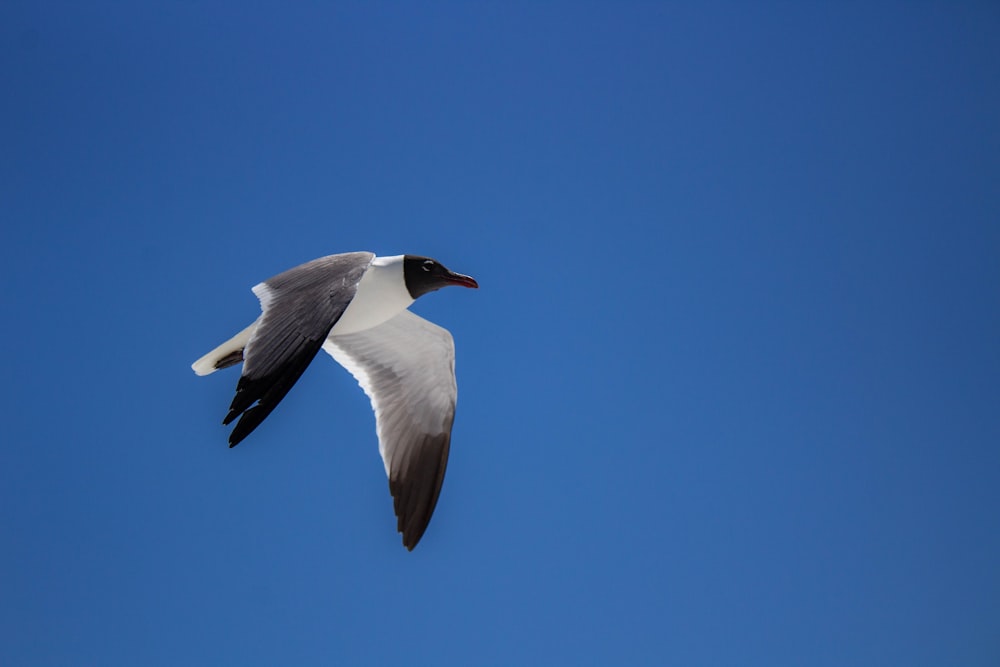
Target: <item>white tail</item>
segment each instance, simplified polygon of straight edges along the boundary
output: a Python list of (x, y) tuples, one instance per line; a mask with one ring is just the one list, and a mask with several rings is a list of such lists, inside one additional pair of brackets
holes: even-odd
[(197, 375), (204, 376), (239, 362), (242, 358), (242, 351), (259, 323), (259, 318), (252, 324), (193, 363), (192, 368)]

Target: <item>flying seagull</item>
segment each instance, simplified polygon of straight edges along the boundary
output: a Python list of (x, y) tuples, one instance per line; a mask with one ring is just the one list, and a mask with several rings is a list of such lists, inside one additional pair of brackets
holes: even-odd
[(448, 331), (406, 310), (420, 296), (450, 285), (479, 288), (475, 278), (452, 272), (432, 258), (410, 255), (378, 257), (367, 251), (324, 256), (283, 272), (253, 287), (263, 312), (254, 323), (191, 365), (196, 374), (203, 375), (243, 362), (242, 374), (223, 425), (238, 420), (229, 437), (230, 448), (238, 444), (269, 415), (296, 382), (321, 348), (353, 375), (369, 398), (375, 413), (379, 446), (404, 547), (412, 551), (426, 530), (440, 493), (446, 468), (457, 395), (453, 339)]

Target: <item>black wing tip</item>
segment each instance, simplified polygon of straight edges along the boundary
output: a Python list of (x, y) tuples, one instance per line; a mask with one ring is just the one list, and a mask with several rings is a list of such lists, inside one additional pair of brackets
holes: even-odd
[(230, 448), (238, 444), (259, 426), (264, 420), (277, 406), (298, 380), (321, 348), (322, 340), (303, 339), (299, 350), (274, 372), (258, 377), (243, 375), (238, 382), (235, 396), (222, 425), (228, 425), (239, 418), (229, 437)]
[(226, 426), (228, 425), (241, 414), (241, 413), (230, 410), (222, 421), (222, 425)]
[(402, 545), (412, 552), (423, 536), (430, 522), (440, 495), (446, 470), (450, 445), (450, 433), (425, 437), (422, 443), (414, 444), (416, 457), (410, 458), (404, 469), (394, 470), (389, 479), (389, 488), (394, 500), (394, 509), (397, 519), (397, 531), (402, 534)]
[(276, 403), (272, 404), (259, 404), (247, 410), (243, 413), (230, 434), (228, 440), (230, 448), (234, 447), (241, 442), (260, 425), (276, 406)]
[[(248, 433), (242, 433), (238, 434), (237, 430), (239, 426), (239, 422), (236, 427), (230, 433), (228, 437), (228, 444), (229, 448), (235, 447), (238, 444), (245, 438)], [(224, 421), (222, 425), (227, 425), (232, 421), (230, 420), (228, 421)]]
[(232, 448), (239, 444), (243, 440), (245, 436), (241, 435), (242, 436), (238, 437), (237, 436), (234, 429), (234, 431), (230, 433), (228, 440), (228, 447)]
[(408, 551), (412, 552), (419, 543), (429, 525), (433, 511), (433, 505), (424, 516), (411, 518), (411, 522), (409, 526), (403, 526), (403, 518), (398, 518), (397, 530), (402, 534), (402, 544)]
[(415, 484), (411, 480), (408, 485), (398, 481), (390, 483), (390, 490), (394, 498), (394, 508), (397, 519), (397, 531), (402, 535), (402, 544), (408, 551), (412, 551), (417, 546), (424, 534), (430, 522), (436, 502), (436, 496), (430, 503), (429, 507), (425, 504), (417, 508), (406, 506), (410, 503), (404, 503), (400, 500), (405, 497), (410, 497), (412, 503), (418, 491), (414, 488)]

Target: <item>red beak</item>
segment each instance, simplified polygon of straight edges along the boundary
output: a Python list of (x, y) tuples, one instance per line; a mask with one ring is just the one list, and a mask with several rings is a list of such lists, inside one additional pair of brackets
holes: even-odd
[(448, 271), (447, 277), (450, 282), (454, 284), (469, 288), (478, 288), (479, 286), (477, 281), (470, 276)]

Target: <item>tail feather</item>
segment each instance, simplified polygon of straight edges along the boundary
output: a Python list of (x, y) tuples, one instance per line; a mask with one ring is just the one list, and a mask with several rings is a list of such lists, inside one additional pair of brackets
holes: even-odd
[(252, 324), (193, 363), (192, 368), (197, 375), (204, 376), (224, 368), (240, 363), (243, 359), (243, 350), (259, 323), (259, 318)]

